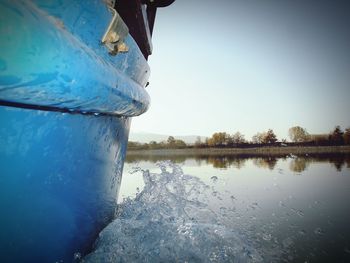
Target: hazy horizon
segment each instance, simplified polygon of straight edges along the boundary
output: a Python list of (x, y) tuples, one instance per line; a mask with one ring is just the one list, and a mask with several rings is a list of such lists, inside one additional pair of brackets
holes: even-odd
[(348, 114), (350, 110), (350, 48), (350, 7), (346, 2), (340, 1), (244, 1), (220, 1), (220, 4), (212, 1), (190, 1), (178, 0), (168, 8), (158, 10), (153, 36), (153, 52), (149, 60), (152, 72), (148, 88), (152, 101), (150, 111), (132, 120), (131, 130), (163, 134), (185, 135), (194, 134), (209, 136), (218, 131), (233, 133), (239, 130), (249, 140), (255, 133), (273, 129), (279, 139), (288, 138), (288, 128), (297, 125), (306, 128), (310, 134), (328, 133), (338, 124), (344, 129), (350, 126)]

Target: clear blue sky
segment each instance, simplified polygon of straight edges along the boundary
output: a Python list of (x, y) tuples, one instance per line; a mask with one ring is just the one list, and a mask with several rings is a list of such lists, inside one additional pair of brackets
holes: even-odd
[(153, 53), (149, 60), (152, 73), (147, 90), (151, 96), (152, 104), (148, 112), (141, 116), (133, 119), (131, 130), (173, 135), (201, 135), (208, 136), (217, 131), (235, 132), (240, 130), (248, 140), (256, 133), (272, 128), (280, 139), (288, 137), (288, 128), (297, 125), (304, 127), (311, 133), (325, 133), (333, 129), (335, 125), (341, 125), (343, 129), (350, 125), (350, 7), (341, 1), (278, 1), (244, 0), (211, 1), (177, 0), (172, 6), (158, 10), (153, 37)]

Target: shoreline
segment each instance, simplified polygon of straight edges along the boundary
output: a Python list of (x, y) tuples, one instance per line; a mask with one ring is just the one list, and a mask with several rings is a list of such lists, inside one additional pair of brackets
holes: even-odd
[(339, 154), (350, 153), (350, 146), (348, 145), (346, 146), (289, 146), (281, 147), (271, 146), (251, 148), (196, 148), (174, 149), (164, 149), (128, 150), (127, 152), (127, 156), (143, 155), (146, 156), (172, 156), (176, 155), (180, 156), (185, 155), (205, 156), (216, 155), (234, 155), (238, 156), (251, 155), (263, 156), (280, 155), (285, 155), (292, 154), (296, 155), (305, 154)]

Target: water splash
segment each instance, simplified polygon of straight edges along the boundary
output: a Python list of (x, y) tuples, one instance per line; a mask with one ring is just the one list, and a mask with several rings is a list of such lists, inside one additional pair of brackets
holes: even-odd
[(83, 262), (223, 262), (263, 262), (262, 258), (246, 237), (241, 236), (238, 231), (226, 226), (223, 219), (229, 212), (225, 209), (223, 213), (213, 211), (207, 204), (215, 190), (204, 183), (199, 178), (184, 174), (181, 167), (170, 162), (161, 162), (157, 164), (162, 173), (151, 173), (135, 167), (135, 172), (142, 172), (145, 185), (144, 189), (137, 194), (136, 198), (125, 198), (118, 208), (116, 219), (101, 232), (95, 246), (95, 250), (84, 258)]

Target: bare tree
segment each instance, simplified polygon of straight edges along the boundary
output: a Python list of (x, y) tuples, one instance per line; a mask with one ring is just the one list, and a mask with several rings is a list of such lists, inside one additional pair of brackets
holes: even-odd
[(241, 144), (245, 142), (245, 140), (244, 135), (239, 132), (237, 132), (231, 136), (231, 142), (234, 144)]
[(174, 144), (175, 142), (175, 138), (173, 136), (169, 136), (167, 140), (167, 143), (170, 144)]
[(255, 134), (252, 138), (252, 142), (258, 144), (262, 144), (264, 142), (264, 138), (266, 135), (266, 134), (264, 131), (263, 133), (259, 133)]
[(306, 129), (299, 126), (293, 126), (295, 127), (291, 127), (288, 132), (289, 134), (290, 139), (294, 142), (305, 142), (309, 140), (310, 138), (310, 136), (306, 130)]
[(208, 145), (211, 146), (222, 146), (227, 144), (229, 136), (226, 132), (216, 132), (218, 133), (214, 133), (210, 139), (208, 141)]
[(265, 143), (269, 144), (277, 142), (277, 138), (275, 134), (272, 129), (269, 129), (266, 134), (264, 138), (263, 139), (263, 143)]

